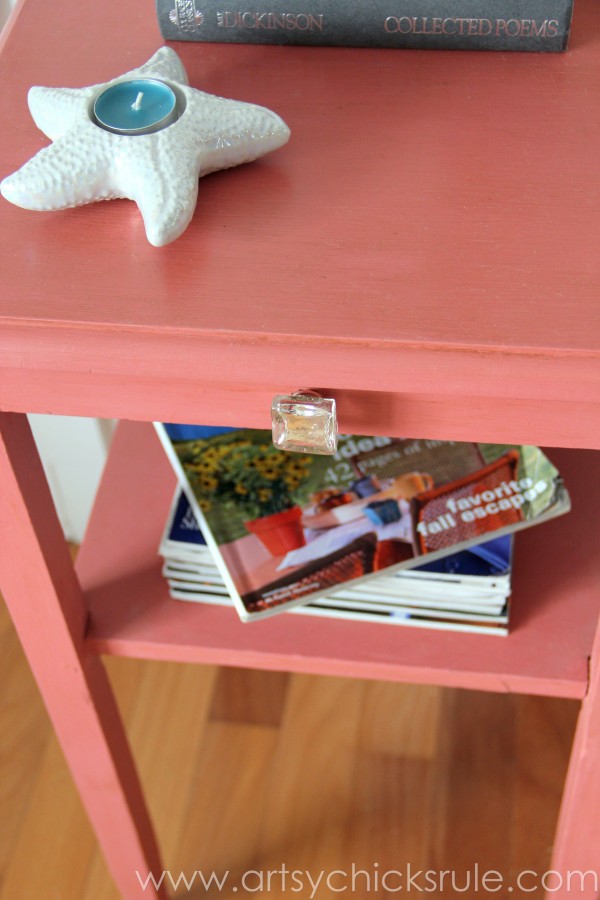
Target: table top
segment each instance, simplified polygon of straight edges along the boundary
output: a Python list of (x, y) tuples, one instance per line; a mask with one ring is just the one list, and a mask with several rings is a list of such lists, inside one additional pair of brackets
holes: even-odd
[[(600, 379), (600, 24), (593, 0), (577, 0), (569, 51), (563, 54), (376, 50), (175, 43), (193, 86), (223, 96), (259, 103), (279, 113), (292, 129), (290, 143), (260, 161), (201, 179), (195, 218), (181, 238), (162, 249), (147, 244), (138, 208), (130, 201), (110, 201), (49, 214), (21, 210), (0, 199), (1, 258), (0, 335), (6, 350), (0, 404), (7, 409), (28, 402), (51, 410), (59, 371), (86, 378), (95, 371), (127, 380), (135, 367), (148, 379), (163, 377), (170, 366), (203, 353), (203, 366), (231, 390), (246, 383), (298, 387), (318, 384), (377, 391), (408, 391), (439, 396), (469, 392), (486, 398), (512, 392), (516, 397), (597, 404)], [(129, 5), (107, 0), (101, 11), (88, 0), (58, 0), (50, 5), (24, 0), (5, 35), (0, 56), (1, 178), (13, 171), (49, 142), (30, 119), (25, 95), (32, 84), (76, 87), (105, 81), (143, 63), (162, 44), (151, 0)], [(15, 372), (53, 375), (45, 404), (42, 380), (24, 396), (15, 385)]]

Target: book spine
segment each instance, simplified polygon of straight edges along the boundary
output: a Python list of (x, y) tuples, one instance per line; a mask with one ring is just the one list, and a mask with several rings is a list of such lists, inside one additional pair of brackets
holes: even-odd
[(448, 15), (439, 0), (304, 0), (155, 0), (160, 30), (165, 40), (176, 40), (245, 43), (396, 48), (558, 52), (566, 50), (572, 13), (572, 0), (497, 0), (485, 3), (480, 0), (460, 0)]

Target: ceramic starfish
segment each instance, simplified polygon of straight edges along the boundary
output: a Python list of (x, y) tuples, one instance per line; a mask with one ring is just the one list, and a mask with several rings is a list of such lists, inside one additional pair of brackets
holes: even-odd
[[(264, 107), (222, 98), (189, 87), (185, 70), (177, 54), (164, 46), (144, 65), (106, 83), (78, 89), (31, 87), (28, 97), (29, 109), (36, 124), (53, 142), (0, 184), (0, 191), (7, 200), (26, 209), (41, 210), (59, 210), (105, 199), (127, 198), (136, 202), (142, 215), (148, 240), (155, 246), (162, 246), (176, 239), (185, 229), (193, 216), (198, 192), (198, 178), (211, 172), (251, 161), (285, 144), (290, 136), (289, 129), (280, 117)], [(132, 136), (110, 133), (93, 122), (89, 112), (96, 97), (109, 86), (128, 79), (145, 77), (160, 78), (171, 85), (185, 106), (178, 120), (162, 130), (151, 134)]]

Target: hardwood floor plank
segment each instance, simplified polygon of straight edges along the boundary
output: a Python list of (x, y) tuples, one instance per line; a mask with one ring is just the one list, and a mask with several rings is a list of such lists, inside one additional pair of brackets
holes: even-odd
[[(357, 753), (351, 808), (348, 816), (342, 860), (345, 873), (345, 884), (366, 895), (367, 891), (385, 897), (397, 897), (400, 890), (405, 891), (409, 880), (416, 872), (429, 869), (430, 859), (429, 841), (434, 782), (431, 761), (406, 758), (397, 755)], [(423, 878), (418, 877), (416, 883), (424, 886)]]
[[(355, 777), (355, 756), (366, 684), (359, 681), (296, 675), (291, 682), (270, 777), (270, 787), (260, 834), (260, 853), (259, 862), (261, 869), (274, 869), (285, 864), (289, 869), (314, 873), (338, 868), (343, 855), (347, 826), (352, 808), (352, 789)], [(304, 880), (304, 889), (296, 894), (299, 898), (309, 897), (312, 889)]]
[[(188, 784), (188, 803), (185, 815), (174, 829), (177, 843), (172, 865), (174, 871), (187, 873), (188, 880), (194, 871), (201, 870), (208, 876), (213, 870), (219, 879), (228, 871), (232, 889), (218, 894), (224, 897), (235, 896), (234, 886), (246, 870), (256, 868), (258, 864), (260, 826), (267, 812), (269, 777), (278, 737), (277, 730), (265, 726), (219, 722), (212, 722), (206, 727), (203, 745), (197, 754), (195, 775)], [(190, 896), (182, 888), (174, 896)]]
[[(512, 831), (513, 867), (514, 872), (532, 871), (540, 874), (549, 869), (552, 843), (579, 705), (576, 701), (559, 701), (550, 697), (518, 697), (517, 741), (516, 745), (517, 761)], [(543, 898), (544, 893), (537, 878), (531, 876), (524, 882), (529, 896), (536, 900)]]
[(32, 774), (34, 783), (27, 814), (22, 823), (2, 884), (1, 900), (30, 900), (35, 897), (51, 900), (74, 900), (83, 896), (89, 868), (97, 848), (95, 839), (60, 749), (53, 735), (49, 734), (49, 741)]
[(447, 893), (461, 895), (464, 887), (474, 884), (477, 873), (496, 871), (508, 879), (511, 869), (511, 827), (515, 785), (516, 697), (458, 690), (445, 692), (441, 720), (441, 737), (438, 749), (436, 803), (433, 813), (433, 868), (438, 871), (449, 870), (457, 873), (445, 889)]
[(38, 690), (31, 676), (28, 664), (17, 640), (5, 605), (0, 597), (0, 683), (2, 687), (0, 694), (0, 814), (0, 886), (5, 871), (9, 864), (23, 819), (27, 814), (35, 782), (34, 775), (50, 739), (48, 718)]
[(430, 759), (435, 755), (438, 739), (440, 710), (442, 689), (434, 686), (373, 682), (365, 686), (363, 707), (360, 726), (359, 745), (363, 751), (384, 754), (395, 754), (406, 758)]
[(281, 721), (290, 677), (289, 674), (227, 667), (219, 670), (215, 683), (210, 712), (211, 720), (274, 726), (278, 726)]
[(189, 804), (189, 784), (194, 775), (199, 751), (204, 746), (206, 726), (215, 677), (215, 668), (171, 663), (152, 663), (144, 668), (145, 677), (136, 696), (135, 707), (130, 715), (128, 732), (142, 781), (146, 788), (148, 801), (165, 860), (171, 858), (177, 848), (175, 823), (185, 815)]

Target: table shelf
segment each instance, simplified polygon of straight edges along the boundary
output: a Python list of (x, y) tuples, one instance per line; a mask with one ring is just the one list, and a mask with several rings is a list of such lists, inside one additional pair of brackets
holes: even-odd
[(586, 692), (593, 634), (600, 610), (600, 558), (593, 548), (600, 526), (600, 452), (555, 450), (550, 453), (565, 477), (573, 498), (573, 510), (566, 516), (520, 533), (516, 540), (512, 631), (508, 637), (468, 634), (281, 614), (258, 623), (242, 624), (233, 609), (172, 600), (162, 575), (157, 550), (176, 480), (151, 424), (122, 423), (118, 430), (77, 566), (91, 617), (86, 642), (98, 653), (426, 683), (581, 698)]

